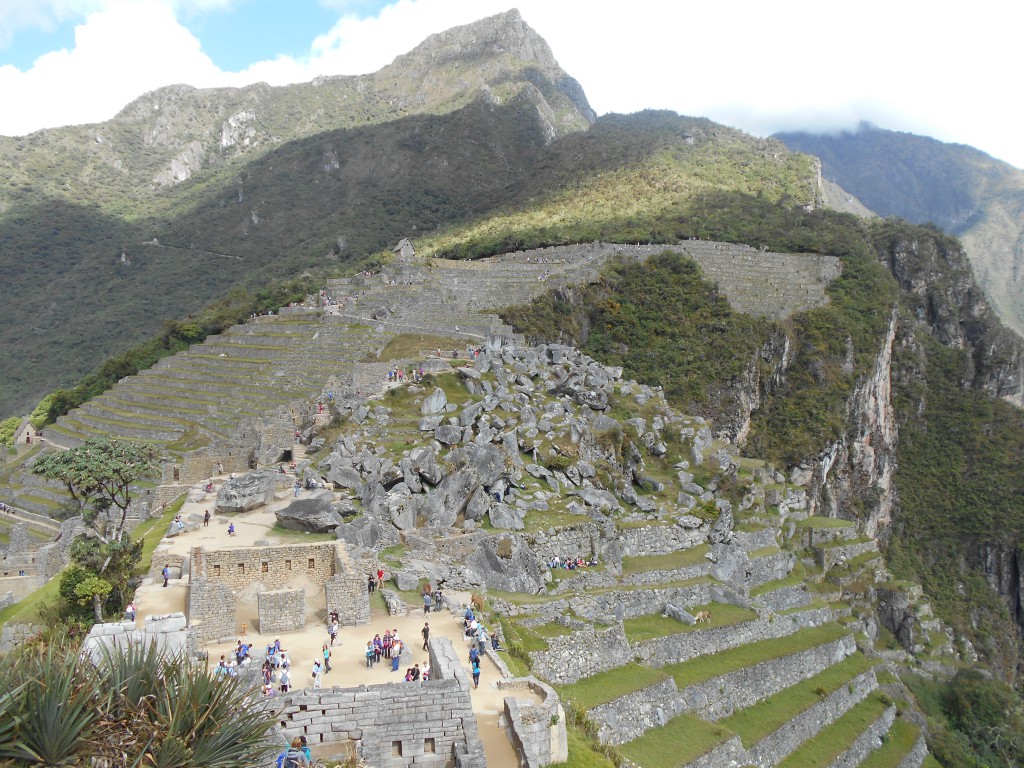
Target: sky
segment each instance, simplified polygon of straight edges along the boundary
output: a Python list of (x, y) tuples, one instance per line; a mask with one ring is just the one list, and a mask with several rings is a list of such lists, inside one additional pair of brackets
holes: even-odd
[(1011, 0), (976, 0), (968, 4), (914, 0), (864, 0), (844, 4), (805, 0), (629, 0), (397, 0), (0, 0), (0, 135), (22, 135), (46, 127), (104, 121), (144, 92), (180, 82), (198, 87), (239, 86), (261, 81), (276, 85), (307, 81), (319, 75), (354, 75), (376, 71), (432, 34), (514, 8), (548, 43), (561, 67), (580, 82), (596, 113), (628, 113), (650, 108), (709, 118), (762, 137), (778, 130), (838, 131), (867, 121), (882, 127), (970, 145), (1024, 169), (1024, 109), (1013, 84), (1019, 79), (1019, 37), (1024, 26), (1024, 3)]

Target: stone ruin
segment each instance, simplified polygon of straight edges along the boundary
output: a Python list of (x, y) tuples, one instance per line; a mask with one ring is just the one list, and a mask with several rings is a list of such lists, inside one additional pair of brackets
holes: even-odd
[[(326, 611), (338, 610), (342, 624), (352, 625), (367, 624), (370, 619), (369, 597), (362, 573), (351, 566), (343, 541), (218, 550), (197, 547), (191, 551), (188, 566), (190, 578), (187, 602), (189, 625), (196, 632), (196, 640), (199, 645), (237, 636), (237, 626), (242, 620), (237, 614), (237, 593), (253, 586), (257, 588), (257, 609), (260, 623), (266, 622), (274, 627), (273, 631), (282, 632), (300, 630), (305, 626), (305, 592), (292, 586), (297, 581), (309, 582), (323, 590)], [(272, 620), (269, 613), (272, 609), (277, 611)], [(290, 603), (287, 609), (282, 609), (282, 603)], [(299, 597), (301, 601), (296, 608), (294, 603)]]

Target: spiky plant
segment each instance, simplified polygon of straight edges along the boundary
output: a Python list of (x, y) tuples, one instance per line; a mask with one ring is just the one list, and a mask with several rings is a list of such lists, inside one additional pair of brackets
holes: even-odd
[(91, 751), (103, 713), (107, 708), (109, 696), (100, 683), (95, 668), (57, 645), (31, 647), (18, 654), (9, 654), (3, 661), (3, 671), (0, 675), (5, 681), (21, 680), (23, 685), (5, 697), (6, 717), (14, 726), (0, 728), (0, 757), (13, 759), (16, 764), (58, 766), (74, 764), (80, 756)]
[(274, 749), (267, 734), (275, 719), (274, 712), (249, 684), (239, 679), (214, 678), (204, 666), (179, 656), (168, 656), (153, 644), (101, 650), (95, 664), (80, 654), (76, 643), (53, 644), (9, 654), (0, 663), (0, 764), (60, 766), (78, 764), (102, 765), (111, 768), (191, 768), (243, 768), (264, 763)]

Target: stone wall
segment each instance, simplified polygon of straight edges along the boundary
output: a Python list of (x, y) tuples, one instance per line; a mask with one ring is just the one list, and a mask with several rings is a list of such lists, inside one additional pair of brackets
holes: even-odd
[(776, 612), (782, 611), (808, 604), (812, 599), (805, 584), (799, 584), (774, 590), (753, 598), (753, 602), (770, 610)]
[[(506, 732), (520, 759), (520, 765), (524, 768), (533, 768), (566, 761), (568, 757), (566, 718), (557, 693), (551, 688), (533, 677), (510, 680), (498, 680), (497, 687), (512, 694), (504, 699), (504, 710), (502, 721), (506, 728)], [(517, 690), (525, 690), (541, 698), (539, 703), (527, 703), (514, 697)]]
[(570, 611), (586, 620), (606, 624), (615, 621), (663, 612), (666, 603), (680, 607), (700, 605), (713, 601), (718, 587), (711, 581), (682, 587), (673, 587), (620, 590), (594, 594), (580, 594), (541, 603), (533, 603), (521, 606), (496, 600), (502, 606), (502, 611), (512, 616), (526, 614), (552, 621)]
[(873, 723), (858, 737), (850, 748), (832, 762), (830, 768), (855, 768), (860, 765), (869, 754), (879, 746), (893, 724), (896, 714), (896, 706), (889, 706), (881, 716)]
[(236, 599), (230, 587), (226, 584), (211, 581), (204, 578), (197, 578), (193, 575), (189, 582), (188, 601), (188, 617), (190, 628), (195, 629), (197, 645), (224, 640), (228, 640), (237, 635), (236, 626)]
[(261, 591), (257, 595), (257, 603), (259, 627), (259, 632), (263, 634), (269, 634), (302, 630), (305, 626), (305, 589), (291, 590)]
[(18, 601), (13, 592), (9, 591), (0, 594), (0, 611)]
[(926, 742), (923, 735), (918, 738), (914, 746), (901, 762), (898, 768), (922, 768), (924, 761), (929, 754)]
[(530, 652), (531, 671), (553, 684), (562, 685), (574, 683), (583, 678), (625, 665), (634, 657), (620, 622), (613, 626), (597, 632), (592, 625), (567, 635), (548, 639), (550, 650)]
[(298, 577), (308, 578), (318, 585), (323, 585), (335, 573), (336, 547), (341, 545), (333, 542), (259, 547), (244, 549), (210, 550), (200, 547), (192, 549), (191, 578), (203, 578), (227, 585), (236, 590), (242, 589), (257, 581), (270, 589), (287, 586), (290, 581)]
[(677, 525), (656, 525), (633, 528), (624, 528), (619, 531), (619, 543), (623, 557), (641, 557), (662, 555), (697, 546), (705, 542), (711, 523), (706, 523), (697, 528), (687, 528)]
[(727, 626), (705, 629), (698, 629), (632, 644), (628, 651), (628, 658), (638, 658), (642, 663), (655, 667), (659, 667), (682, 662), (704, 655), (716, 653), (750, 643), (790, 635), (802, 629), (819, 626), (833, 620), (832, 609), (826, 606), (797, 613), (749, 621)]
[(7, 623), (0, 630), (0, 653), (7, 653), (22, 644), (42, 630), (41, 626), (29, 624), (13, 624)]
[(835, 721), (863, 699), (877, 687), (877, 680), (873, 669), (859, 675), (787, 722), (784, 726), (752, 746), (746, 756), (745, 764), (762, 768), (769, 768), (776, 765), (807, 740), (814, 736), (825, 726)]
[(179, 612), (165, 615), (150, 615), (145, 617), (143, 628), (139, 630), (135, 622), (128, 621), (98, 624), (94, 625), (83, 643), (82, 652), (90, 656), (96, 664), (101, 660), (104, 647), (108, 650), (125, 649), (132, 645), (155, 643), (159, 651), (171, 657), (187, 653), (186, 622), (185, 615)]
[(395, 766), (447, 766), (459, 759), (464, 766), (483, 766), (483, 752), (470, 699), (470, 683), (451, 643), (445, 637), (430, 640), (431, 680), (425, 683), (398, 683), (350, 688), (305, 689), (277, 697), (281, 707), (277, 717), (287, 739), (302, 735), (313, 745), (326, 742), (356, 741), (361, 754), (370, 765), (388, 768)]
[[(12, 594), (11, 604), (25, 597), (44, 583), (44, 581), (35, 575), (31, 575), (19, 576), (16, 575), (0, 577), (0, 595)], [(4, 598), (0, 597), (0, 608), (5, 607), (3, 601)]]
[(370, 623), (370, 610), (369, 595), (366, 582), (359, 574), (347, 573), (337, 573), (327, 580), (324, 585), (326, 603), (328, 610), (337, 610), (339, 614), (339, 623), (344, 626), (349, 625), (364, 625)]
[(698, 758), (688, 763), (686, 768), (720, 768), (724, 766), (747, 765), (745, 758), (745, 751), (739, 736), (734, 736)]

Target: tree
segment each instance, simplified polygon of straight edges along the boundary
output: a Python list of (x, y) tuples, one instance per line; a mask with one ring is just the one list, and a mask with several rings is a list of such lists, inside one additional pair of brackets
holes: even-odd
[(77, 504), (86, 523), (104, 543), (122, 540), (127, 513), (132, 500), (131, 487), (142, 478), (154, 474), (158, 467), (159, 453), (151, 446), (105, 437), (97, 437), (88, 440), (78, 447), (45, 455), (36, 461), (32, 468), (34, 473), (63, 483)]
[(132, 501), (132, 487), (142, 478), (154, 474), (158, 466), (158, 453), (154, 447), (105, 437), (90, 439), (78, 447), (42, 456), (33, 465), (33, 473), (64, 483), (78, 508), (87, 528), (86, 533), (76, 539), (71, 548), (71, 558), (89, 574), (75, 594), (78, 599), (91, 598), (96, 621), (101, 622), (103, 603), (111, 593), (120, 595), (141, 555), (141, 545), (125, 535), (127, 512)]

